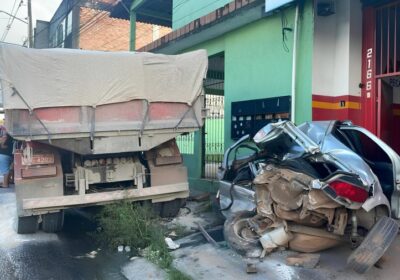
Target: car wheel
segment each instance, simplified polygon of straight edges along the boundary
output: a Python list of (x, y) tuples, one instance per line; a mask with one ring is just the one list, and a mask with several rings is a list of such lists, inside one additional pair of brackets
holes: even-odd
[(25, 217), (17, 217), (17, 226), (16, 224), (18, 234), (24, 234), (35, 233), (38, 229), (38, 216), (27, 216)]
[(256, 214), (251, 211), (239, 211), (241, 212), (234, 213), (225, 221), (224, 228), (224, 236), (228, 246), (241, 255), (248, 257), (258, 257), (261, 255), (262, 249), (259, 242), (259, 236), (255, 233), (249, 228), (248, 219), (254, 216)]
[(64, 220), (64, 212), (62, 211), (58, 211), (60, 212), (50, 213), (42, 215), (42, 230), (45, 232), (52, 233), (61, 231), (63, 226)]
[(388, 217), (385, 216), (380, 218), (376, 224), (372, 228), (367, 235), (360, 245), (348, 258), (347, 262), (349, 267), (359, 273), (365, 273), (369, 269), (383, 256), (385, 252), (396, 237), (399, 230), (399, 226), (396, 221)]

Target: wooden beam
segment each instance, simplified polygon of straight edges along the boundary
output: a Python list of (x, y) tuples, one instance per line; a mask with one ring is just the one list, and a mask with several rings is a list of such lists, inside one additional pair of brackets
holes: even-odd
[(130, 201), (155, 199), (160, 200), (163, 196), (184, 197), (188, 197), (189, 191), (188, 182), (176, 184), (157, 186), (139, 189), (130, 189), (106, 192), (94, 193), (82, 195), (70, 195), (50, 197), (23, 199), (22, 203), (24, 210), (41, 210), (58, 209), (96, 205), (100, 205), (123, 200), (132, 200)]

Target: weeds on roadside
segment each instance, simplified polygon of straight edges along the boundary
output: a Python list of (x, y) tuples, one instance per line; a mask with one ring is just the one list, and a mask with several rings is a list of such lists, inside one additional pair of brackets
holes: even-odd
[(113, 250), (120, 245), (129, 246), (136, 249), (145, 248), (152, 244), (155, 238), (157, 238), (157, 231), (162, 230), (156, 226), (157, 217), (149, 206), (140, 206), (140, 205), (127, 202), (120, 202), (122, 203), (108, 205), (102, 208), (102, 209), (97, 217), (98, 222), (101, 228), (101, 232), (96, 234), (96, 238), (100, 243), (103, 246)]
[(175, 232), (175, 236), (172, 236), (173, 239), (180, 238), (186, 236), (188, 234), (188, 230), (186, 226), (180, 224), (176, 224), (171, 228), (169, 229)]
[(168, 278), (171, 280), (191, 280), (191, 278), (185, 274), (175, 268), (171, 268), (167, 271), (168, 275)]
[(101, 231), (94, 235), (100, 244), (105, 247), (114, 250), (120, 245), (129, 246), (134, 250), (138, 251), (144, 249), (144, 256), (150, 261), (166, 271), (170, 280), (188, 280), (192, 279), (172, 266), (173, 257), (170, 254), (164, 238), (165, 232), (162, 226), (160, 225), (158, 216), (154, 214), (151, 207), (148, 205), (141, 206), (141, 205), (128, 202), (122, 202), (117, 204), (107, 205), (101, 210), (97, 218)]

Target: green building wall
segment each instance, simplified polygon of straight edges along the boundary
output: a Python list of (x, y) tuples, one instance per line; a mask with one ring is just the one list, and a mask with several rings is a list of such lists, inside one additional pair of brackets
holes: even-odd
[[(206, 49), (209, 56), (223, 52), (225, 57), (225, 79), (224, 83), (225, 105), (225, 125), (225, 148), (229, 147), (234, 141), (230, 138), (231, 103), (237, 101), (291, 95), (293, 36), (293, 32), (287, 32), (287, 44), (289, 51), (283, 50), (281, 17), (279, 13), (267, 17), (217, 38), (200, 44), (184, 51), (189, 51), (197, 49)], [(299, 123), (310, 120), (312, 116), (312, 65), (313, 31), (313, 8), (312, 1), (307, 1), (300, 16), (297, 51), (296, 108), (295, 122)], [(211, 190), (217, 188), (217, 184), (213, 182), (207, 182), (200, 180), (201, 174), (201, 161), (200, 154), (201, 140), (200, 133), (196, 133), (195, 140), (195, 155), (184, 155), (185, 164), (188, 166), (191, 187), (196, 189)], [(295, 7), (290, 7), (284, 10), (290, 28), (294, 28)]]
[(179, 28), (202, 16), (207, 14), (217, 9), (222, 7), (233, 0), (173, 0), (173, 4), (172, 29), (174, 30)]

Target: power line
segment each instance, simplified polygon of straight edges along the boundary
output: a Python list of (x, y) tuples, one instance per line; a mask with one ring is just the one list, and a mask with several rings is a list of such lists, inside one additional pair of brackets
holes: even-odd
[[(90, 18), (87, 22), (80, 26), (76, 33), (72, 35), (71, 39), (74, 39), (91, 29), (95, 24), (101, 20), (106, 16), (108, 16), (107, 12), (105, 11), (99, 10), (94, 16)], [(55, 46), (56, 48), (62, 45), (66, 41), (67, 37), (66, 35), (65, 38), (59, 43)], [(100, 16), (96, 19), (94, 19), (98, 16)]]
[(183, 5), (189, 1), (190, 0), (183, 0), (183, 1), (179, 3), (179, 4), (174, 7), (173, 6), (173, 11), (175, 11), (179, 10), (179, 8), (183, 6)]
[(22, 6), (23, 0), (21, 0), (14, 13), (14, 10), (17, 0), (15, 0), (12, 8), (10, 18), (8, 22), (5, 30), (2, 36), (1, 41), (3, 41), (5, 40), (12, 25), (20, 7)]
[(1, 44), (5, 44), (10, 45), (22, 47), (21, 46), (20, 44), (13, 43), (2, 41), (0, 41)]
[[(14, 10), (17, 0), (14, 0), (14, 2), (12, 8), (10, 12), (10, 15), (8, 19), (6, 27), (7, 26), (10, 24), (10, 23), (12, 15), (14, 11)], [(6, 30), (4, 30), (3, 37), (4, 35), (4, 34)]]
[[(139, 36), (135, 38), (136, 43), (139, 39), (140, 39), (148, 35), (149, 32), (153, 33), (155, 31), (161, 31), (159, 30), (163, 27), (161, 26), (157, 26), (157, 29), (153, 29), (153, 26), (155, 25), (147, 24), (152, 28), (148, 30)], [(100, 48), (104, 47), (112, 42), (114, 40), (110, 40), (108, 41), (99, 47)], [(129, 37), (127, 43), (128, 45), (126, 46), (128, 49), (129, 45)], [(116, 47), (119, 48), (123, 45), (121, 44)]]
[[(213, 4), (222, 1), (220, 0), (216, 0), (212, 2), (207, 4), (208, 5), (203, 6), (196, 10), (195, 10), (188, 14), (186, 14), (183, 16), (175, 20), (178, 21), (188, 17), (199, 11), (200, 11)], [(173, 10), (177, 10), (177, 8), (179, 8), (184, 4), (188, 2), (190, 0), (183, 0), (183, 1), (173, 8)], [(144, 34), (140, 36), (134, 39), (137, 41), (148, 34)], [(157, 30), (160, 30), (162, 26), (157, 26), (160, 28)], [(159, 40), (161, 38), (160, 36)]]
[(92, 27), (96, 25), (96, 23), (100, 22), (107, 17), (109, 17), (109, 16), (108, 12), (104, 11), (99, 11), (93, 18), (97, 16), (99, 17), (97, 18), (93, 21), (88, 22), (88, 24), (84, 27), (82, 27), (80, 34), (81, 34), (87, 31), (92, 28)]
[[(147, 31), (142, 33), (141, 35), (135, 38), (136, 43), (137, 42), (141, 39), (146, 36), (150, 33), (156, 32), (161, 30), (164, 26), (157, 25), (153, 25), (145, 23), (150, 26), (149, 27)], [(162, 36), (160, 36), (155, 40), (151, 40), (153, 41), (146, 43), (149, 44), (165, 36), (170, 33), (168, 33)], [(100, 48), (103, 47), (108, 44), (112, 42), (110, 41), (107, 42), (101, 46), (100, 47)], [(156, 27), (154, 30), (153, 27), (156, 26)], [(116, 47), (118, 47), (118, 48), (122, 45), (120, 45)], [(146, 45), (142, 46), (143, 47)], [(136, 52), (136, 47), (135, 50)]]
[[(79, 4), (80, 4), (81, 0), (76, 0), (73, 5), (72, 5), (70, 9), (69, 9), (64, 13), (61, 14), (61, 15), (54, 19), (53, 17), (50, 21), (51, 23), (51, 21), (55, 22), (67, 16), (73, 9), (75, 7)], [(49, 25), (45, 27), (36, 33), (32, 35), (35, 36), (36, 36), (49, 29), (50, 27), (50, 23)]]
[[(95, 15), (87, 22), (82, 26), (78, 32), (72, 36), (72, 38), (76, 38), (81, 35), (82, 35), (87, 32), (94, 27), (94, 26), (99, 27), (97, 24), (107, 17), (109, 17), (109, 11), (99, 10), (99, 12)], [(147, 31), (150, 32), (158, 31), (163, 27), (161, 26), (157, 26), (157, 29), (153, 29), (154, 25), (148, 24), (152, 29)], [(113, 40), (109, 40), (100, 46), (99, 48), (102, 48), (111, 43), (112, 43)], [(57, 44), (56, 47), (58, 47), (62, 45), (68, 38), (66, 36), (63, 41)], [(140, 36), (135, 39), (139, 39), (147, 35), (147, 33), (145, 33)], [(93, 20), (97, 15), (101, 15), (99, 17), (94, 20)], [(107, 23), (104, 23), (100, 26), (103, 26)], [(120, 45), (116, 47), (120, 49)], [(129, 44), (129, 41), (126, 43)]]
[[(76, 34), (72, 36), (72, 39), (77, 38), (77, 36), (81, 35), (86, 32), (93, 27), (96, 23), (97, 22), (101, 20), (106, 16), (108, 16), (109, 11), (105, 10), (99, 10), (91, 8), (88, 9), (99, 11), (94, 16), (89, 19), (86, 23), (80, 26)], [(79, 0), (74, 3), (70, 9), (55, 19), (52, 19), (53, 22), (57, 21), (67, 16), (70, 11), (76, 6), (81, 3), (81, 0)], [(67, 40), (67, 36), (65, 36), (65, 38), (59, 43), (55, 46), (56, 48), (62, 45)], [(46, 27), (42, 29), (34, 35), (36, 35), (36, 36), (47, 29), (49, 29), (49, 26), (46, 26)], [(114, 5), (110, 4), (109, 4), (105, 7), (111, 7)], [(93, 21), (93, 19), (98, 16), (99, 16), (97, 19)]]
[[(215, 0), (213, 2), (201, 7), (198, 9), (178, 19), (177, 20), (177, 21), (187, 17), (197, 12), (202, 10), (210, 5), (222, 1), (220, 0)], [(144, 33), (140, 36), (136, 37), (135, 40), (136, 41), (146, 36), (151, 32), (152, 34), (154, 31), (158, 31), (163, 27), (161, 26), (157, 26), (157, 29), (152, 29), (147, 32), (149, 33)], [(180, 7), (184, 4), (188, 2), (188, 0), (185, 0), (183, 1), (173, 8), (175, 10)], [(112, 41), (113, 40), (109, 40), (99, 47), (101, 48), (111, 43)], [(152, 24), (148, 24), (152, 27), (154, 26)], [(95, 22), (91, 25), (93, 26), (96, 22)], [(81, 35), (83, 33), (82, 31)]]
[[(5, 40), (12, 25), (18, 12), (20, 7), (22, 6), (23, 0), (21, 0), (18, 6), (15, 11), (13, 16), (10, 16), (10, 20), (6, 27), (6, 28), (1, 39), (1, 41), (3, 41)], [(15, 0), (14, 3), (13, 8), (11, 12), (12, 15), (12, 13), (17, 0)]]

